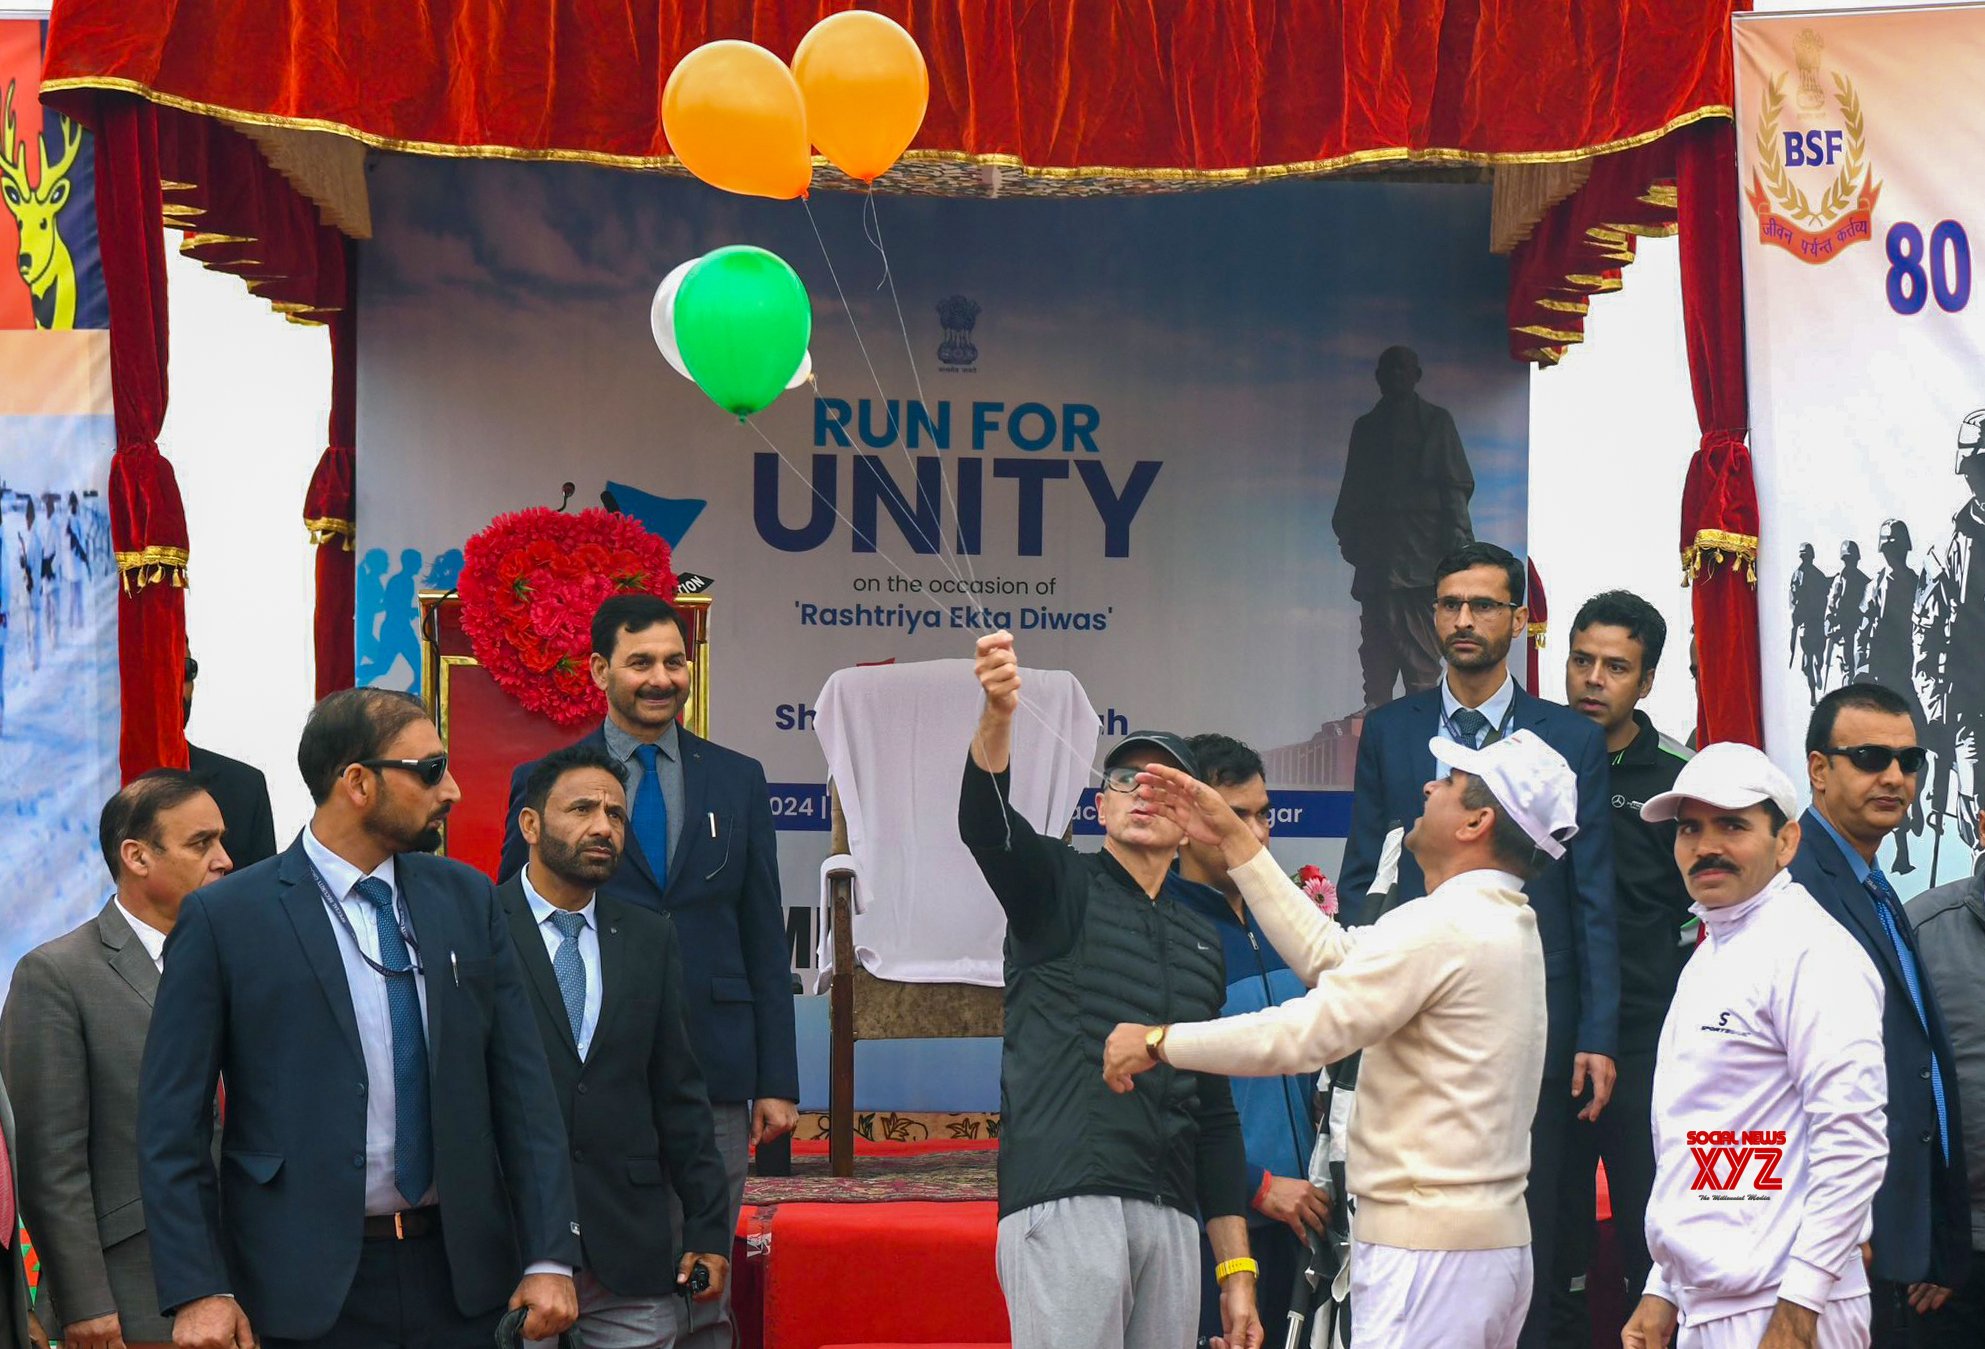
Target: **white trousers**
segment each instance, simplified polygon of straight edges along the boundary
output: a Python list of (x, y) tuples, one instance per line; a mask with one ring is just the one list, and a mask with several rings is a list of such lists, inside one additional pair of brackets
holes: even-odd
[(1464, 1251), (1416, 1250), (1357, 1242), (1351, 1262), (1351, 1317), (1355, 1349), (1513, 1349), (1530, 1307), (1533, 1280), (1530, 1246)]
[[(1677, 1332), (1676, 1349), (1756, 1349), (1771, 1318), (1773, 1308), (1764, 1308), (1682, 1327)], [(1871, 1304), (1869, 1294), (1830, 1301), (1818, 1320), (1816, 1349), (1867, 1349), (1871, 1341)]]

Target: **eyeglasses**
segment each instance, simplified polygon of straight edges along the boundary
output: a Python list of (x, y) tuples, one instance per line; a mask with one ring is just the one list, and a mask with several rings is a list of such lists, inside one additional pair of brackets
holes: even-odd
[(378, 770), (388, 768), (395, 768), (415, 774), (425, 786), (430, 788), (438, 786), (447, 771), (449, 760), (447, 752), (419, 759), (371, 759), (356, 761), (357, 766)]
[(1875, 744), (1863, 744), (1854, 746), (1833, 747), (1820, 751), (1828, 757), (1844, 757), (1858, 770), (1869, 774), (1884, 772), (1892, 762), (1898, 764), (1905, 774), (1916, 774), (1924, 767), (1928, 751), (1919, 745), (1901, 748)]
[(1102, 776), (1105, 789), (1121, 793), (1130, 793), (1136, 790), (1138, 774), (1142, 771), (1139, 767), (1126, 765), (1107, 769)]
[(1486, 597), (1474, 597), (1466, 598), (1447, 596), (1436, 599), (1432, 607), (1442, 615), (1449, 618), (1458, 618), (1465, 607), (1476, 620), (1487, 620), (1503, 610), (1515, 610), (1522, 606), (1517, 602), (1501, 601)]

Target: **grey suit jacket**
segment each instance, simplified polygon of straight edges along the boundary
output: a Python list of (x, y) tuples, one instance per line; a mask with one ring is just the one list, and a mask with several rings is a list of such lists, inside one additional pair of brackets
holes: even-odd
[(96, 917), (26, 955), (18, 965), (0, 1022), (0, 1070), (12, 1096), (23, 1104), (17, 1137), (22, 1166), (17, 1173), (20, 1208), (42, 1262), (45, 1328), (54, 1336), (62, 1326), (117, 1311), (126, 1340), (170, 1340), (170, 1319), (161, 1315), (153, 1282), (139, 1187), (136, 1131), (139, 1071), (159, 976), (150, 956), (114, 903), (108, 903)]

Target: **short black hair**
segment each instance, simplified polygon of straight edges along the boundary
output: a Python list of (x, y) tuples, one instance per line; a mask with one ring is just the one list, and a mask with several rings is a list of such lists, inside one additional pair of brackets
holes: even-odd
[(1460, 801), (1469, 809), (1494, 809), (1494, 818), (1489, 838), (1492, 851), (1507, 870), (1527, 881), (1541, 873), (1551, 861), (1524, 830), (1512, 820), (1507, 810), (1479, 776), (1466, 773)]
[(1187, 743), (1198, 763), (1200, 780), (1216, 788), (1237, 786), (1266, 775), (1264, 765), (1259, 754), (1246, 744), (1226, 735), (1215, 733), (1204, 733), (1187, 738)]
[(355, 762), (381, 757), (387, 745), (407, 726), (427, 715), (419, 699), (410, 693), (373, 687), (358, 687), (335, 692), (318, 701), (309, 714), (299, 742), (297, 761), (302, 776), (315, 804), (324, 804), (344, 769)]
[(630, 592), (611, 596), (600, 605), (592, 621), (591, 634), (592, 652), (611, 660), (620, 632), (638, 633), (663, 622), (674, 623), (687, 647), (689, 640), (687, 626), (676, 608), (661, 597), (645, 592)]
[(1655, 672), (1665, 645), (1667, 626), (1665, 620), (1650, 602), (1632, 592), (1621, 589), (1603, 592), (1588, 599), (1578, 612), (1572, 626), (1573, 637), (1594, 625), (1621, 627), (1642, 646), (1642, 674)]
[(1805, 747), (1808, 753), (1831, 748), (1833, 735), (1839, 712), (1851, 708), (1907, 717), (1913, 716), (1910, 703), (1898, 693), (1878, 683), (1864, 682), (1846, 685), (1823, 696), (1810, 713)]
[(627, 769), (602, 746), (581, 741), (546, 756), (533, 765), (526, 779), (522, 806), (542, 816), (551, 792), (560, 778), (570, 772), (586, 769), (596, 769), (608, 773), (626, 789)]
[(164, 846), (158, 831), (159, 815), (207, 791), (205, 785), (189, 771), (161, 767), (142, 774), (111, 797), (102, 810), (99, 823), (99, 845), (114, 882), (121, 876), (121, 844), (128, 839), (135, 839), (158, 849)]
[(1436, 567), (1435, 584), (1447, 576), (1478, 567), (1491, 566), (1501, 568), (1506, 578), (1510, 601), (1518, 606), (1525, 603), (1526, 579), (1526, 565), (1507, 550), (1491, 543), (1476, 541), (1447, 554)]

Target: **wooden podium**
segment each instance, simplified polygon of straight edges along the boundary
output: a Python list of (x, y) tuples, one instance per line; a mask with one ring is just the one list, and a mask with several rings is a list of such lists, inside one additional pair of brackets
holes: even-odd
[[(450, 756), (450, 768), (463, 794), (444, 826), (443, 854), (468, 863), (495, 877), (500, 857), (512, 773), (516, 767), (582, 737), (589, 727), (562, 728), (544, 716), (526, 710), (501, 688), (477, 660), (460, 625), (459, 599), (454, 592), (420, 592), (424, 698)], [(687, 627), (693, 681), (682, 724), (697, 735), (706, 735), (709, 685), (708, 622), (711, 598), (707, 592), (673, 600)]]

